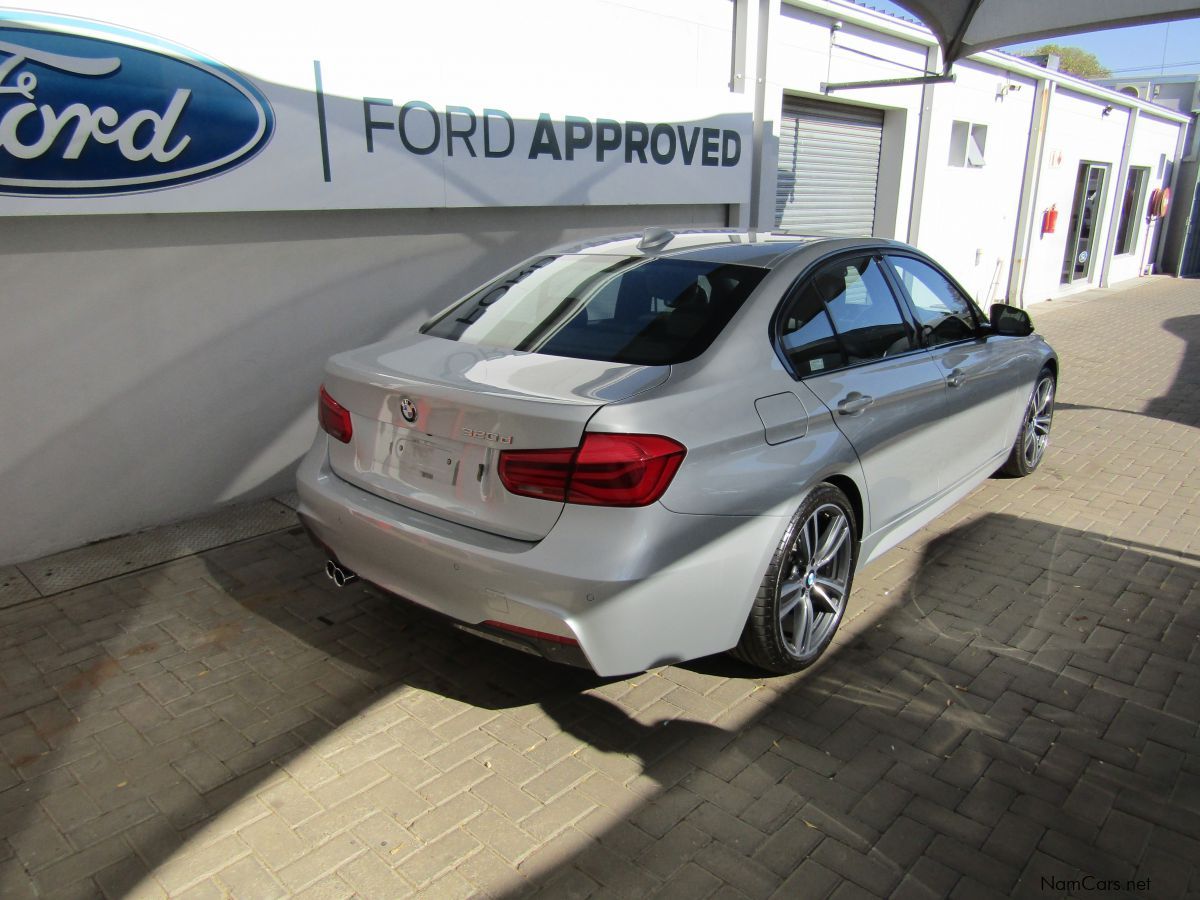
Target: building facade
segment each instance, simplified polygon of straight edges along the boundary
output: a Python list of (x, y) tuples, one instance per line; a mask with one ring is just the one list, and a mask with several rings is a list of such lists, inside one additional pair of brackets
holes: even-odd
[(1190, 117), (1183, 154), (1178, 163), (1178, 169), (1166, 233), (1163, 238), (1162, 267), (1170, 274), (1194, 277), (1200, 274), (1200, 74), (1187, 74), (1105, 79), (1098, 82), (1121, 93), (1143, 99)]
[(936, 43), (922, 27), (837, 0), (536, 0), (380, 7), (351, 0), (334, 16), (300, 18), (279, 6), (211, 0), (203, 11), (133, 0), (58, 0), (0, 13), (0, 378), (0, 564), (288, 489), (294, 465), (314, 432), (313, 398), (328, 354), (411, 328), (491, 275), (550, 244), (651, 225), (799, 229), (885, 236), (913, 242), (944, 262), (982, 304), (1002, 300), (1027, 305), (1139, 276), (1155, 267), (1160, 244), (1151, 200), (1177, 176), (1187, 116), (994, 52), (954, 64), (954, 82), (847, 86), (941, 71)]

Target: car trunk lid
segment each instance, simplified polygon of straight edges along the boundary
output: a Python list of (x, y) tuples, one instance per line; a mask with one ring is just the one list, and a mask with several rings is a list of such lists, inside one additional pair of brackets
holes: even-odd
[(350, 413), (354, 433), (349, 443), (329, 441), (331, 467), (339, 477), (371, 493), (448, 520), (517, 539), (538, 540), (548, 533), (562, 511), (562, 503), (510, 494), (500, 482), (497, 469), (500, 451), (515, 449), (577, 447), (589, 418), (603, 405), (625, 399), (664, 382), (669, 374), (669, 366), (643, 366), (494, 349), (416, 334), (332, 356), (327, 366), (325, 385), (330, 395)]

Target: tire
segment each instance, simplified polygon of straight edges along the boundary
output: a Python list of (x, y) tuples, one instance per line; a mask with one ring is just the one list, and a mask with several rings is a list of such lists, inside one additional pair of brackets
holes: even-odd
[[(780, 674), (798, 671), (812, 665), (828, 647), (843, 617), (850, 593), (858, 554), (857, 526), (852, 505), (840, 488), (822, 482), (806, 497), (793, 517), (771, 559), (734, 655), (755, 667)], [(814, 559), (813, 547), (823, 551), (824, 563)], [(824, 542), (833, 541), (832, 551)]]
[(1056, 387), (1056, 377), (1049, 367), (1043, 367), (1036, 382), (1023, 416), (1021, 425), (1008, 459), (1000, 469), (1001, 474), (1011, 477), (1024, 477), (1036, 470), (1044, 456), (1048, 444), (1053, 415), (1053, 409)]

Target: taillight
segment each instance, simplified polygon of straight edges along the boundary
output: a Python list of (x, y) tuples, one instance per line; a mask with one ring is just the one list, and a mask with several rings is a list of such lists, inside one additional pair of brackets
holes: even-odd
[(509, 492), (520, 495), (561, 502), (565, 501), (572, 463), (577, 451), (572, 449), (561, 449), (518, 451), (501, 451), (498, 468), (500, 479)]
[(349, 412), (332, 398), (322, 384), (319, 394), (318, 411), (319, 422), (322, 429), (331, 436), (342, 443), (349, 443), (352, 436), (352, 425)]
[(511, 493), (555, 501), (591, 505), (631, 507), (644, 506), (654, 502), (666, 491), (686, 453), (686, 448), (672, 439), (656, 435), (585, 433), (581, 446), (573, 449), (504, 451), (500, 454), (499, 473), (501, 481)]
[(684, 457), (687, 448), (675, 441), (662, 436), (594, 433), (588, 433), (581, 444), (571, 476), (567, 500), (573, 503), (613, 506), (644, 506), (657, 500), (667, 488)]

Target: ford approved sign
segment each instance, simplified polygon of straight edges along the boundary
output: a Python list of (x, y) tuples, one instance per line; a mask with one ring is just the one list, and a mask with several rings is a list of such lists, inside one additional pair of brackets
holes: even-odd
[[(657, 56), (652, 83), (609, 53), (583, 54), (545, 29), (509, 32), (511, 13), (493, 0), (383, 4), (352, 0), (333, 17), (279, 17), (277, 3), (207, 0), (203, 4), (114, 0), (22, 0), (36, 9), (7, 9), (0, 0), (0, 216), (441, 208), (745, 203), (751, 187), (754, 93), (732, 91), (720, 78), (701, 77), (702, 57), (685, 40), (660, 59), (657, 3), (641, 0), (628, 4), (645, 28), (595, 14), (606, 3), (523, 0), (521, 8), (570, 34), (572, 21), (589, 27), (589, 46), (634, 47)], [(721, 12), (703, 44), (718, 58), (727, 51), (719, 33), (730, 24)], [(495, 44), (495, 33), (506, 35), (502, 54)], [(712, 12), (727, 0), (705, 0)], [(479, 24), (463, 32), (462, 20)]]
[(216, 175), (250, 159), (268, 143), (274, 127), (272, 108), (261, 92), (244, 77), (185, 49), (129, 30), (62, 16), (0, 12), (0, 193), (22, 195), (111, 195), (175, 186)]

